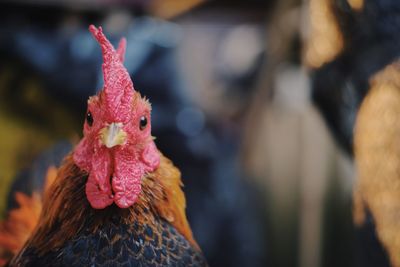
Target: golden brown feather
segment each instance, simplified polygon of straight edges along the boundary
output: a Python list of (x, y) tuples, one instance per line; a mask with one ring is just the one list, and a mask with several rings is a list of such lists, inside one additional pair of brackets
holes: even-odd
[(365, 217), (364, 206), (369, 209), (375, 222), (378, 237), (387, 251), (393, 266), (400, 266), (400, 169), (400, 64), (396, 63), (389, 66), (375, 76), (371, 83), (371, 89), (361, 105), (357, 118), (355, 133), (355, 157), (358, 173), (358, 179), (354, 194), (354, 214), (356, 224), (361, 225)]
[[(58, 172), (58, 176), (53, 184), (45, 194), (43, 208), (37, 227), (27, 243), (36, 248), (40, 254), (44, 254), (52, 249), (60, 247), (68, 240), (72, 238), (80, 231), (83, 226), (82, 222), (88, 218), (93, 218), (93, 223), (90, 230), (94, 232), (111, 214), (118, 213), (129, 223), (136, 221), (140, 223), (150, 225), (154, 224), (157, 216), (165, 219), (172, 225), (196, 248), (199, 248), (194, 239), (185, 214), (185, 198), (181, 188), (181, 182), (179, 170), (173, 166), (170, 160), (164, 157), (161, 157), (160, 167), (154, 172), (146, 176), (142, 182), (142, 192), (136, 204), (128, 209), (120, 209), (113, 205), (103, 210), (95, 210), (91, 208), (85, 194), (85, 186), (87, 178), (87, 174), (83, 172), (73, 163), (72, 156), (67, 156)], [(56, 226), (58, 222), (62, 222), (62, 229)], [(53, 231), (54, 227), (59, 230)]]
[[(38, 222), (42, 208), (42, 196), (38, 192), (34, 192), (31, 197), (21, 192), (15, 192), (15, 198), (19, 207), (10, 211), (6, 220), (0, 223), (0, 256), (1, 254), (0, 266), (4, 265), (9, 259), (21, 249), (35, 228)], [(53, 166), (48, 169), (45, 181), (45, 192), (46, 192), (55, 179), (57, 174), (57, 169)]]

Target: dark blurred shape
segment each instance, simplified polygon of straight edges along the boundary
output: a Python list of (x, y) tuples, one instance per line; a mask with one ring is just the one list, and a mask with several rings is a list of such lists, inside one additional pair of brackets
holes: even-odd
[[(72, 111), (71, 115), (83, 121), (87, 97), (101, 88), (101, 54), (99, 48), (92, 39), (87, 29), (89, 22), (103, 26), (114, 45), (121, 36), (126, 36), (128, 42), (125, 64), (132, 77), (136, 89), (151, 100), (153, 111), (152, 116), (153, 133), (157, 138), (156, 142), (159, 149), (177, 165), (182, 173), (188, 205), (187, 214), (195, 235), (211, 266), (266, 266), (266, 250), (262, 201), (257, 190), (246, 183), (238, 163), (239, 131), (235, 128), (216, 119), (211, 120), (202, 109), (193, 104), (186, 94), (188, 85), (183, 82), (176, 59), (176, 47), (180, 39), (180, 27), (175, 24), (144, 16), (133, 18), (131, 13), (117, 12), (105, 17), (95, 12), (75, 12), (71, 15), (61, 8), (38, 7), (32, 6), (20, 13), (17, 8), (22, 6), (7, 6), (5, 16), (0, 19), (0, 55), (4, 56), (6, 62), (17, 62), (24, 65), (27, 71), (36, 73), (43, 82), (45, 92), (66, 104)], [(42, 186), (47, 167), (51, 165), (59, 165), (61, 159), (71, 147), (67, 142), (58, 144), (39, 157), (31, 167), (21, 172), (17, 177), (9, 197), (10, 207), (16, 204), (12, 201), (14, 191), (30, 192)], [(112, 27), (115, 20), (123, 21), (120, 27)], [(51, 14), (41, 19), (40, 14), (45, 11)], [(252, 71), (248, 71), (246, 75), (252, 75)], [(29, 20), (32, 13), (35, 19)], [(67, 19), (72, 17), (73, 24)]]
[(337, 141), (347, 153), (353, 154), (353, 129), (358, 108), (369, 89), (369, 80), (371, 76), (400, 56), (400, 38), (398, 33), (400, 29), (400, 22), (397, 18), (400, 14), (400, 2), (393, 0), (365, 0), (362, 8), (357, 11), (352, 9), (346, 0), (334, 1), (330, 1), (333, 13), (336, 17), (338, 25), (344, 41), (344, 47), (340, 54), (332, 61), (315, 70), (312, 75), (313, 83), (313, 89), (312, 96), (315, 103), (324, 116)]
[(391, 266), (389, 260), (388, 254), (387, 253), (379, 241), (375, 231), (375, 224), (373, 218), (369, 212), (367, 218), (364, 224), (359, 228), (358, 227), (356, 235), (357, 241), (357, 247), (356, 251), (357, 261), (357, 266), (362, 267), (387, 267)]

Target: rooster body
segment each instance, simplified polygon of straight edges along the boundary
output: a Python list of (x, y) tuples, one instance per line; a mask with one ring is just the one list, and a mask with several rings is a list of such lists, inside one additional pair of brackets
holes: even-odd
[(99, 94), (90, 98), (84, 128), (84, 137), (71, 153), (65, 158), (52, 185), (44, 193), (42, 210), (36, 226), (21, 250), (10, 261), (9, 266), (207, 266), (206, 261), (193, 236), (185, 214), (185, 202), (179, 170), (165, 157), (158, 150), (151, 135), (150, 104), (135, 91), (129, 75), (123, 65), (126, 41), (122, 40), (116, 51), (104, 35), (101, 28), (90, 26), (90, 30), (102, 48), (103, 60), (104, 88)]
[[(143, 192), (135, 205), (128, 209), (121, 209), (115, 206), (110, 206), (102, 210), (94, 210), (86, 200), (85, 185), (87, 181), (87, 175), (74, 164), (72, 158), (68, 156), (60, 170), (57, 179), (47, 192), (45, 196), (43, 210), (38, 226), (18, 256), (13, 259), (10, 266), (159, 266), (204, 266), (206, 263), (195, 241), (185, 218), (180, 216), (184, 215), (180, 201), (184, 198), (180, 186), (179, 172), (168, 159), (162, 156), (160, 166), (157, 171), (145, 177), (142, 184)], [(176, 193), (175, 201), (170, 198)]]

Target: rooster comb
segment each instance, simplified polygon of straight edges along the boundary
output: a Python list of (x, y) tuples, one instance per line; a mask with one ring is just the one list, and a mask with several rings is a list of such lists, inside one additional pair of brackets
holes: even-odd
[(129, 107), (133, 97), (134, 91), (134, 87), (128, 72), (124, 66), (123, 63), (125, 55), (126, 45), (126, 39), (122, 38), (116, 51), (113, 46), (104, 34), (101, 27), (96, 28), (94, 25), (90, 25), (89, 30), (100, 45), (102, 51), (103, 61), (102, 67), (104, 82), (103, 91), (107, 105), (108, 110), (117, 117), (125, 113)]

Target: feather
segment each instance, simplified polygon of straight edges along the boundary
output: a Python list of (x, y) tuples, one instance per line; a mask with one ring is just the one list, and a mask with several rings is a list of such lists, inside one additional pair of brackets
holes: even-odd
[[(16, 192), (15, 197), (19, 207), (10, 211), (6, 221), (0, 223), (0, 245), (1, 251), (0, 255), (3, 255), (3, 264), (0, 263), (1, 266), (22, 248), (25, 243), (36, 226), (42, 209), (42, 195), (35, 191), (32, 196), (28, 196), (20, 192)], [(54, 181), (57, 174), (57, 169), (51, 165), (48, 170), (46, 175), (44, 192), (46, 192)]]

